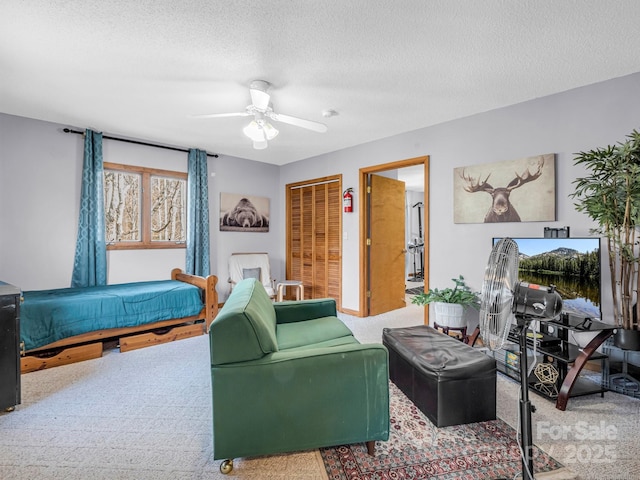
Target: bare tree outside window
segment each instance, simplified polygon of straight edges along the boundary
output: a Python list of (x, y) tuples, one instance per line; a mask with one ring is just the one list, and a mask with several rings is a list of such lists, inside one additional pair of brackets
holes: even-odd
[(107, 248), (114, 249), (185, 248), (186, 236), (186, 188), (187, 176), (186, 172), (177, 172), (104, 162), (105, 219)]
[(151, 176), (151, 198), (152, 202), (151, 215), (151, 241), (186, 241), (184, 211), (185, 199), (186, 181), (177, 179), (155, 176)]
[(138, 174), (105, 170), (104, 175), (106, 243), (125, 242), (129, 241), (140, 242), (140, 208), (141, 200), (140, 196), (142, 176)]

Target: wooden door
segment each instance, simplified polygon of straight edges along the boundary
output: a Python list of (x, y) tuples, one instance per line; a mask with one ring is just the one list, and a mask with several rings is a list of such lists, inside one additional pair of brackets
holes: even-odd
[(369, 177), (368, 223), (370, 231), (368, 236), (370, 243), (368, 250), (368, 292), (369, 315), (377, 315), (406, 306), (405, 293), (405, 260), (406, 256), (405, 233), (405, 182), (372, 174)]
[(336, 299), (337, 306), (341, 309), (341, 283), (342, 221), (341, 208), (342, 203), (341, 186), (341, 175), (303, 182), (298, 184), (287, 185), (287, 257), (286, 265), (287, 279), (303, 281), (304, 288), (304, 297), (308, 299), (329, 297)]

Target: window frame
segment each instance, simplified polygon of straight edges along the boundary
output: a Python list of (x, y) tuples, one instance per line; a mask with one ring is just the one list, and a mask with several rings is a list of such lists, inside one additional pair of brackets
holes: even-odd
[[(107, 242), (106, 246), (107, 250), (173, 249), (186, 248), (186, 241), (174, 242), (176, 241), (151, 241), (151, 176), (159, 176), (187, 181), (188, 177), (187, 172), (183, 172), (137, 166), (107, 162), (103, 162), (103, 170), (110, 170), (139, 175), (141, 176), (141, 197), (140, 201), (141, 217), (141, 240), (136, 242)], [(184, 221), (186, 222), (188, 212), (187, 197), (187, 193), (185, 190)]]

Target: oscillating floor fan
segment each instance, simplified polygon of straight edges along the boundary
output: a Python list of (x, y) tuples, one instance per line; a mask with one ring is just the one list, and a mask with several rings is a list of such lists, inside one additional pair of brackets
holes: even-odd
[(486, 269), (482, 287), (479, 326), (484, 345), (493, 351), (503, 348), (515, 316), (519, 341), (520, 360), (519, 361), (521, 385), (520, 410), (520, 442), (522, 453), (522, 479), (533, 480), (533, 453), (531, 415), (532, 409), (528, 394), (527, 330), (532, 320), (549, 320), (559, 315), (562, 309), (562, 300), (554, 286), (546, 287), (518, 281), (519, 252), (516, 242), (509, 238), (503, 238), (493, 248)]

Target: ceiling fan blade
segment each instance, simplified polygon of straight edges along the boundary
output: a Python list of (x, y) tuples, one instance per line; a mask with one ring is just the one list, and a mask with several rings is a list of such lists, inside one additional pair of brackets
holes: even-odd
[(253, 106), (260, 111), (264, 111), (268, 108), (270, 100), (270, 94), (268, 94), (268, 90), (270, 86), (268, 82), (261, 80), (254, 80), (250, 85), (250, 93), (252, 101)]
[(281, 122), (311, 130), (316, 132), (323, 133), (327, 131), (327, 127), (325, 124), (317, 122), (286, 115), (273, 112), (266, 112), (266, 115), (272, 119)]
[(234, 112), (232, 113), (227, 113), (211, 114), (191, 115), (192, 118), (214, 118), (235, 117), (239, 116), (241, 117), (253, 115), (251, 113), (247, 112)]

